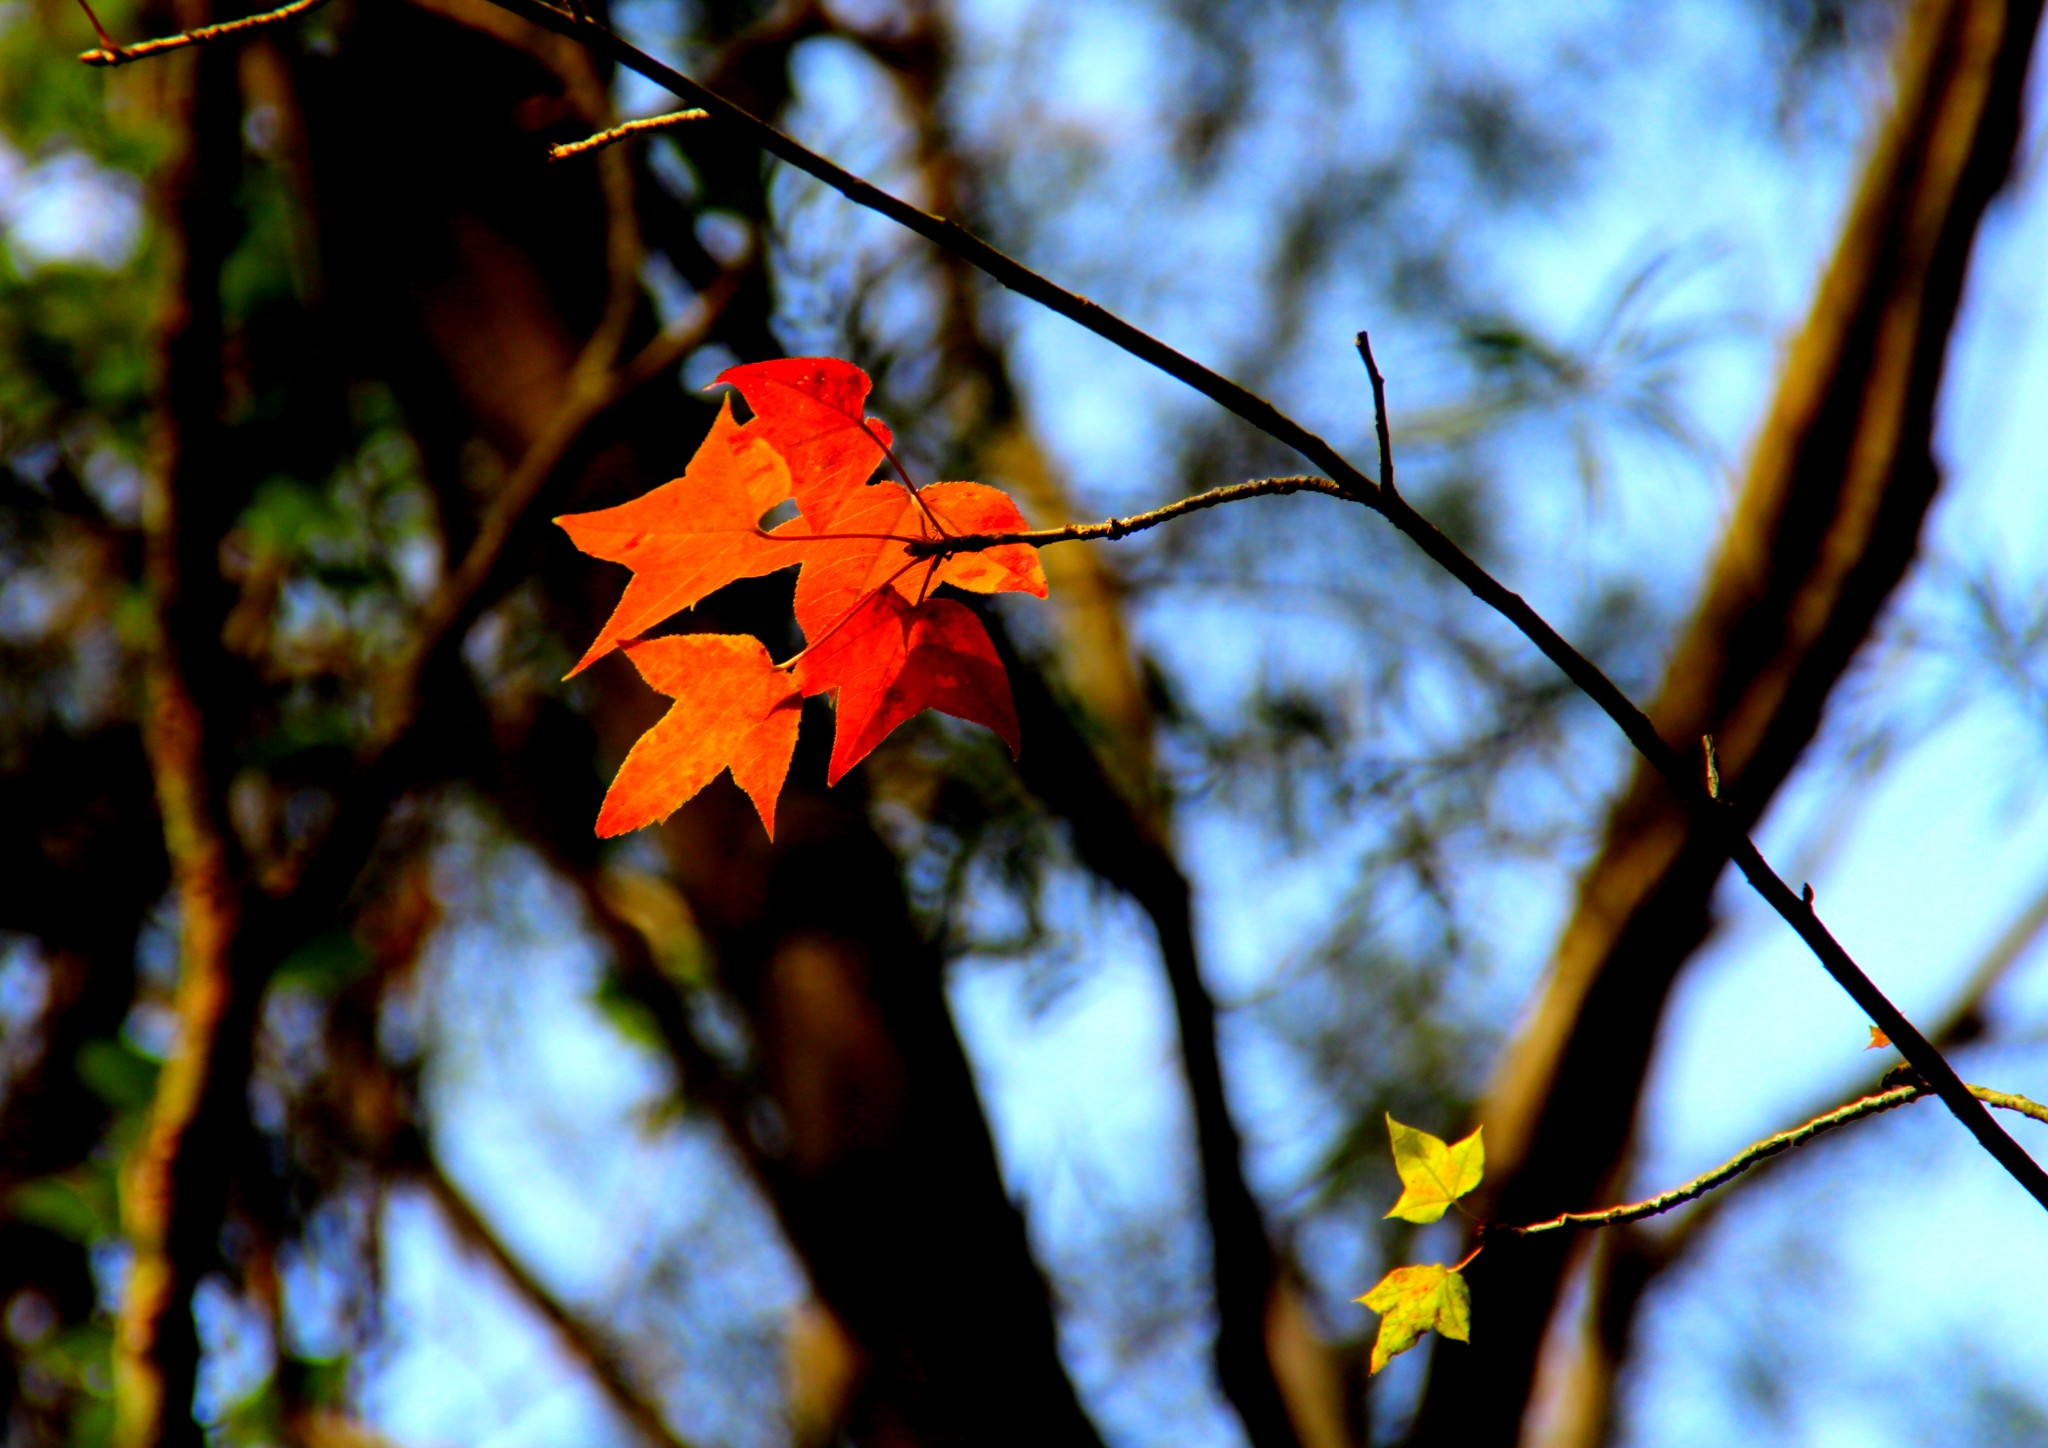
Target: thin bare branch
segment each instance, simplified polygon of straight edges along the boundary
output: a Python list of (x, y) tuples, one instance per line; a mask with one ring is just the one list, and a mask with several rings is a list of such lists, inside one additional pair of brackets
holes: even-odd
[[(1840, 1127), (1923, 1099), (1931, 1094), (1926, 1085), (1914, 1082), (1862, 1097), (1795, 1127), (1754, 1143), (1709, 1172), (1648, 1199), (1593, 1212), (1567, 1213), (1539, 1222), (1521, 1226), (1489, 1225), (1482, 1230), (1484, 1238), (1521, 1237), (1567, 1228), (1602, 1228), (1630, 1223), (1670, 1211), (1729, 1182), (1772, 1157)], [(2048, 1124), (2048, 1107), (2019, 1095), (1969, 1084), (1970, 1095), (1983, 1102)]]
[(594, 152), (639, 134), (662, 130), (682, 123), (707, 119), (710, 113), (700, 108), (691, 108), (657, 116), (627, 121), (577, 141), (550, 147), (548, 154), (550, 161), (558, 161)]
[(105, 28), (88, 0), (78, 0), (79, 4), (92, 26), (96, 35), (100, 41), (102, 49), (111, 52), (119, 48)]
[(1116, 540), (1200, 510), (1255, 497), (1310, 492), (1341, 498), (1347, 496), (1337, 483), (1311, 474), (1258, 479), (1216, 488), (1144, 513), (1111, 518), (1098, 522), (1011, 533), (969, 534), (945, 538), (906, 540), (906, 552), (915, 558), (938, 557), (1016, 544), (1038, 547), (1065, 541)]
[(200, 27), (125, 47), (113, 44), (89, 7), (87, 13), (102, 41), (102, 47), (80, 53), (78, 59), (88, 65), (111, 67), (145, 59), (160, 54), (241, 34), (298, 17), (320, 7), (326, 0), (292, 0), (288, 4), (272, 10), (234, 20)]
[(1832, 977), (1886, 1034), (1976, 1139), (2044, 1208), (2048, 1208), (2048, 1173), (1996, 1124), (1942, 1056), (1872, 981), (1801, 898), (1778, 876), (1727, 809), (1709, 797), (1692, 768), (1617, 685), (1523, 600), (1390, 489), (1361, 472), (1323, 439), (1256, 394), (996, 249), (955, 222), (925, 212), (837, 165), (715, 92), (655, 59), (605, 28), (539, 0), (492, 0), (493, 4), (568, 37), (711, 113), (711, 118), (855, 202), (888, 218), (977, 267), (999, 283), (1075, 322), (1196, 390), (1325, 469), (1343, 495), (1375, 510), (1482, 601), (1514, 625), (1613, 721), (1679, 797), (1711, 823), (1731, 858), (1758, 894), (1799, 934)]

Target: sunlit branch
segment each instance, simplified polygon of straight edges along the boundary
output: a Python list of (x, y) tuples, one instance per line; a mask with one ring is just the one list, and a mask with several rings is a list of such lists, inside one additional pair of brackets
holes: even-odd
[[(1845, 1125), (1918, 1101), (1932, 1094), (1926, 1085), (1916, 1081), (1857, 1099), (1795, 1127), (1752, 1144), (1716, 1168), (1677, 1187), (1647, 1199), (1594, 1212), (1566, 1213), (1540, 1222), (1519, 1226), (1490, 1224), (1482, 1229), (1484, 1238), (1521, 1237), (1567, 1228), (1602, 1228), (1634, 1222), (1666, 1212), (1715, 1190), (1777, 1155)], [(1973, 1085), (1966, 1087), (1974, 1099), (2048, 1124), (2048, 1107), (2019, 1095)]]
[(968, 534), (950, 538), (907, 540), (906, 549), (913, 557), (935, 557), (1019, 544), (1037, 547), (1064, 541), (1115, 540), (1200, 510), (1260, 496), (1313, 492), (1335, 497), (1347, 496), (1331, 479), (1309, 475), (1257, 479), (1221, 487), (1143, 513), (1106, 519), (1098, 522), (1011, 533)]
[(839, 166), (751, 113), (587, 19), (538, 0), (491, 0), (499, 7), (576, 41), (710, 113), (710, 118), (837, 191), (973, 265), (1007, 288), (1056, 312), (1196, 390), (1322, 468), (1342, 494), (1379, 513), (1482, 601), (1514, 625), (1614, 722), (1685, 803), (1709, 821), (1748, 882), (1799, 934), (1834, 979), (1885, 1033), (1972, 1135), (2044, 1208), (2048, 1208), (2048, 1173), (1996, 1124), (1943, 1057), (1878, 988), (1805, 903), (1773, 870), (1727, 808), (1708, 797), (1688, 762), (1660, 735), (1647, 715), (1590, 659), (1391, 488), (1364, 474), (1326, 441), (1260, 396), (1000, 251), (957, 223), (924, 211)]
[(87, 11), (102, 41), (100, 48), (81, 53), (78, 58), (85, 63), (97, 66), (115, 66), (148, 58), (163, 53), (228, 37), (294, 18), (318, 8), (326, 0), (292, 0), (287, 4), (273, 10), (123, 47), (113, 44), (88, 7)]
[(594, 152), (639, 134), (661, 130), (682, 123), (706, 119), (709, 113), (701, 108), (691, 108), (648, 118), (630, 120), (577, 141), (551, 146), (548, 153), (550, 161), (558, 161)]

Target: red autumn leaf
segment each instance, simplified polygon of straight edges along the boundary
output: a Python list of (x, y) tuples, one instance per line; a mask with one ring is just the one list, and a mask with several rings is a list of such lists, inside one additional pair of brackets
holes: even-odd
[(830, 529), (813, 530), (807, 518), (794, 519), (774, 531), (804, 563), (795, 595), (795, 614), (807, 637), (817, 639), (879, 588), (892, 587), (914, 603), (942, 582), (980, 593), (1015, 591), (1046, 597), (1047, 585), (1036, 549), (1022, 543), (928, 560), (913, 559), (902, 539), (1023, 531), (1028, 526), (1011, 498), (1000, 490), (973, 482), (940, 482), (912, 494), (898, 483), (884, 482), (861, 488), (857, 497), (840, 508)]
[(800, 656), (795, 667), (796, 684), (806, 696), (837, 689), (835, 738), (826, 782), (835, 783), (899, 725), (928, 707), (989, 727), (1005, 741), (1014, 756), (1020, 749), (1019, 729), (1005, 671), (982, 624), (968, 608), (950, 600), (931, 600), (915, 606), (886, 587)]
[(734, 422), (729, 399), (683, 476), (617, 507), (555, 518), (582, 552), (631, 567), (635, 573), (616, 609), (571, 675), (589, 666), (617, 646), (737, 579), (762, 575), (799, 561), (801, 554), (764, 536), (759, 527), (762, 516), (791, 495), (790, 471), (782, 456), (761, 434)]
[[(633, 746), (602, 807), (597, 833), (610, 837), (666, 818), (726, 768), (753, 800), (769, 833), (796, 739), (802, 696), (834, 693), (837, 722), (827, 783), (835, 783), (901, 723), (927, 707), (993, 728), (1016, 754), (1021, 741), (1006, 675), (981, 622), (961, 604), (928, 596), (941, 582), (974, 592), (1047, 592), (1035, 549), (1019, 544), (927, 559), (910, 554), (912, 541), (1024, 530), (1026, 523), (1008, 495), (975, 482), (942, 482), (915, 493), (894, 481), (868, 483), (891, 440), (887, 428), (864, 414), (870, 379), (851, 364), (825, 357), (736, 366), (720, 376), (743, 394), (756, 416), (741, 428), (726, 405), (684, 476), (620, 507), (557, 519), (580, 549), (635, 570), (623, 597), (576, 672), (622, 644), (648, 683), (677, 700), (665, 717)], [(811, 648), (779, 668), (752, 637), (697, 635), (632, 642), (642, 632), (728, 583), (801, 563), (794, 606)], [(803, 513), (767, 535), (758, 526), (768, 510), (793, 497)]]
[(838, 509), (850, 502), (883, 461), (893, 439), (886, 425), (865, 415), (864, 406), (871, 384), (865, 371), (834, 358), (791, 358), (734, 366), (714, 380), (737, 387), (756, 415), (750, 426), (776, 448), (789, 464), (797, 506), (817, 531), (839, 531)]
[(772, 839), (777, 801), (795, 748), (802, 699), (788, 673), (774, 664), (760, 641), (748, 636), (683, 635), (625, 644), (625, 651), (648, 684), (676, 701), (662, 720), (640, 737), (630, 750), (603, 802), (595, 830), (600, 837), (612, 837), (665, 819), (729, 767), (738, 786), (749, 795)]

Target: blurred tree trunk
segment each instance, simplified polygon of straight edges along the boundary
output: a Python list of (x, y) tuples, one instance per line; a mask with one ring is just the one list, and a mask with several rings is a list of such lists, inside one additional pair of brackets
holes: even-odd
[[(895, 858), (872, 828), (857, 781), (823, 790), (823, 728), (807, 730), (771, 845), (744, 799), (721, 781), (663, 831), (674, 874), (710, 947), (719, 983), (749, 1024), (758, 1109), (731, 1124), (812, 1284), (860, 1358), (845, 1429), (862, 1445), (1096, 1443), (1058, 1356), (1049, 1294), (1007, 1191), (944, 997), (942, 959), (911, 918)], [(535, 61), (559, 43), (475, 3), (435, 4), (460, 27), (401, 6), (363, 11), (340, 57), (304, 78), (333, 294), (349, 300), (352, 347), (366, 369), (391, 374), (413, 424), (428, 438), (484, 438), (501, 457), (517, 458), (567, 384), (577, 339), (591, 327), (607, 264), (604, 224), (585, 165), (544, 166), (541, 145), (569, 125), (561, 80)], [(701, 423), (671, 394), (622, 407), (586, 442), (572, 506), (603, 506), (680, 471)], [(764, 115), (782, 108), (788, 46), (815, 28), (815, 16), (797, 6), (733, 43), (714, 83)], [(763, 164), (751, 151), (687, 139), (709, 205), (747, 219), (759, 246), (767, 217)], [(562, 546), (531, 559), (570, 632), (593, 632), (616, 580)], [(599, 758), (614, 763), (659, 702), (617, 658), (594, 669)], [(690, 282), (704, 286), (718, 270), (695, 241), (688, 212), (644, 184), (635, 195), (636, 220)], [(772, 352), (766, 286), (750, 271), (719, 321), (718, 337), (744, 358)], [(704, 623), (776, 632), (773, 585), (698, 610)], [(584, 790), (579, 760), (565, 756), (550, 765)], [(463, 505), (460, 479), (440, 486), (452, 509)], [(413, 97), (403, 118), (388, 113), (392, 94)]]
[[(153, 616), (142, 731), (177, 902), (178, 954), (175, 1032), (143, 1135), (123, 1167), (121, 1221), (132, 1255), (122, 1295), (114, 1348), (115, 1444), (122, 1448), (201, 1443), (192, 1409), (202, 1351), (191, 1303), (200, 1278), (213, 1267), (241, 1130), (255, 992), (251, 979), (249, 864), (229, 825), (227, 797), (235, 740), (247, 703), (246, 672), (221, 643), (233, 593), (216, 562), (221, 539), (246, 496), (225, 449), (225, 345), (221, 272), (242, 228), (233, 200), (240, 173), (240, 101), (231, 52), (205, 48), (166, 67), (175, 150), (159, 198), (170, 236), (153, 443), (144, 508), (145, 572)], [(212, 19), (207, 0), (183, 0), (171, 13), (183, 28)]]
[[(1217, 1032), (1217, 1007), (1203, 977), (1192, 915), (1192, 890), (1175, 854), (1164, 789), (1154, 769), (1153, 720), (1127, 630), (1114, 563), (1098, 549), (1062, 548), (1043, 554), (1060, 648), (1045, 662), (1020, 656), (1003, 639), (1024, 726), (1034, 744), (1018, 765), (1026, 784), (1054, 815), (1067, 823), (1083, 866), (1139, 904), (1154, 926), (1175, 1017), (1193, 1125), (1217, 1316), (1213, 1356), (1219, 1385), (1255, 1448), (1346, 1448), (1340, 1398), (1291, 1274), (1268, 1236), (1263, 1213), (1243, 1173), (1243, 1142), (1229, 1100)], [(941, 403), (970, 442), (974, 475), (1012, 491), (1037, 527), (1078, 521), (1056, 470), (1022, 413), (1004, 354), (988, 337), (979, 298), (980, 274), (948, 254), (935, 256), (945, 300), (938, 340), (946, 391)], [(891, 70), (911, 113), (927, 209), (979, 229), (973, 201), (978, 178), (953, 141), (941, 104), (954, 66), (952, 34), (938, 6), (913, 3), (897, 28), (862, 39)]]
[[(1931, 450), (1938, 387), (1978, 225), (2010, 169), (2040, 5), (2020, 0), (1924, 0), (1902, 30), (1896, 111), (1880, 135), (1809, 320), (1792, 349), (1723, 546), (1650, 712), (1664, 736), (1689, 753), (1714, 736), (1726, 798), (1745, 824), (1756, 821), (1815, 733), (1828, 698), (1910, 563), (1938, 477)], [(1534, 1013), (1502, 1065), (1484, 1110), (1490, 1174), (1481, 1216), (1520, 1222), (1602, 1203), (1616, 1191), (1659, 1018), (1678, 972), (1710, 930), (1709, 900), (1725, 860), (1712, 838), (1648, 770), (1640, 768), (1612, 816)], [(1491, 1247), (1470, 1269), (1475, 1304), (1472, 1346), (1438, 1345), (1412, 1442), (1466, 1445), (1515, 1443), (1524, 1423), (1543, 1340), (1575, 1253), (1568, 1233)], [(1612, 1368), (1578, 1375), (1578, 1390), (1606, 1395)]]

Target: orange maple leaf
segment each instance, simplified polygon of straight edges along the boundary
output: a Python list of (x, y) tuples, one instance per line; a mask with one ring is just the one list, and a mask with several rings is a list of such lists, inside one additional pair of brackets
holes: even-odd
[(626, 644), (625, 651), (648, 684), (676, 700), (666, 715), (634, 743), (603, 801), (595, 830), (600, 837), (612, 837), (665, 819), (729, 767), (736, 784), (751, 797), (769, 835), (773, 836), (775, 811), (797, 740), (801, 697), (788, 672), (773, 663), (764, 645), (752, 637), (728, 635), (680, 635)]
[[(720, 374), (755, 411), (747, 425), (736, 424), (729, 400), (683, 476), (619, 507), (557, 519), (580, 549), (634, 569), (622, 600), (572, 675), (621, 644), (649, 684), (677, 700), (667, 715), (634, 745), (605, 799), (597, 832), (608, 837), (664, 819), (729, 767), (772, 835), (775, 807), (793, 753), (802, 696), (832, 694), (837, 718), (827, 783), (835, 783), (906, 719), (929, 707), (990, 727), (1017, 753), (1021, 742), (1007, 677), (981, 621), (963, 604), (929, 595), (942, 582), (969, 591), (1047, 593), (1035, 548), (1022, 544), (920, 559), (909, 551), (912, 542), (1025, 529), (1025, 520), (1008, 495), (975, 482), (944, 482), (916, 491), (894, 481), (868, 483), (893, 441), (887, 428), (865, 414), (867, 374), (835, 358), (809, 358), (745, 365)], [(691, 635), (630, 642), (647, 629), (730, 582), (800, 563), (794, 608), (810, 647), (780, 666), (749, 636)], [(802, 513), (768, 534), (759, 523), (776, 505), (792, 497)]]
[(582, 552), (631, 567), (635, 572), (615, 610), (571, 675), (580, 672), (619, 645), (737, 579), (763, 575), (798, 562), (802, 554), (761, 532), (761, 517), (791, 495), (791, 475), (783, 456), (760, 434), (735, 423), (729, 399), (682, 476), (618, 507), (555, 518)]
[(876, 592), (850, 619), (799, 657), (794, 668), (796, 684), (806, 696), (835, 690), (836, 727), (827, 783), (835, 783), (899, 725), (928, 707), (991, 728), (1016, 756), (1020, 747), (1019, 729), (1005, 671), (982, 624), (965, 605), (941, 598), (914, 605), (887, 587)]

